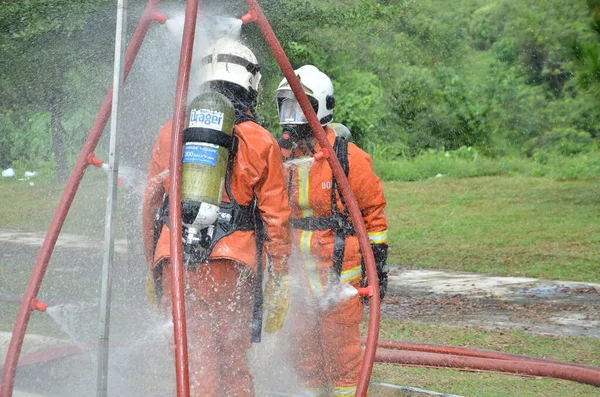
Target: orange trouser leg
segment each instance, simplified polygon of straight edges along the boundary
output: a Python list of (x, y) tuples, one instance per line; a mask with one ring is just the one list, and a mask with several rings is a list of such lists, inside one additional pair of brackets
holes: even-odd
[[(253, 379), (247, 364), (246, 350), (251, 346), (251, 316), (253, 299), (252, 278), (249, 271), (231, 261), (219, 260), (202, 265), (192, 271), (186, 271), (186, 308), (190, 381), (190, 394), (194, 397), (202, 396), (254, 397)], [(163, 272), (163, 304), (170, 308), (170, 269), (165, 268)]]
[(303, 307), (299, 307), (291, 313), (291, 320), (293, 325), (291, 328), (291, 355), (295, 370), (300, 382), (304, 387), (317, 389), (327, 387), (327, 379), (324, 366), (323, 355), (318, 314), (309, 309)]
[(302, 382), (306, 387), (353, 386), (358, 382), (362, 360), (362, 353), (360, 337), (359, 324), (362, 319), (363, 310), (358, 295), (350, 300), (342, 303), (331, 309), (320, 313), (310, 313), (306, 310), (299, 310), (295, 317), (294, 337), (296, 338), (292, 355), (296, 368)]
[(359, 325), (363, 317), (363, 308), (358, 295), (353, 298), (323, 313), (321, 324), (321, 334), (324, 351), (325, 366), (330, 384), (335, 387), (356, 385), (359, 378), (362, 361), (362, 352)]

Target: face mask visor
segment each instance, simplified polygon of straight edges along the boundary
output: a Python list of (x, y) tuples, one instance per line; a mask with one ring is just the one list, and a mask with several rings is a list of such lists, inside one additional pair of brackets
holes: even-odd
[[(307, 124), (308, 122), (298, 102), (291, 91), (289, 91), (278, 98), (279, 116), (279, 124)], [(310, 103), (315, 111), (317, 113), (318, 105), (315, 99), (309, 96)]]
[(289, 98), (285, 98), (281, 100), (279, 108), (279, 124), (305, 124), (308, 122), (304, 115), (301, 108), (299, 104), (295, 99)]

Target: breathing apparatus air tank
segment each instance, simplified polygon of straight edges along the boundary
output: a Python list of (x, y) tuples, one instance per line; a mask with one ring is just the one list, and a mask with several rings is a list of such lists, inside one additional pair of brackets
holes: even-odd
[(336, 135), (345, 138), (348, 142), (352, 142), (352, 135), (350, 131), (345, 125), (338, 123), (331, 123), (330, 122), (329, 127), (333, 129)]
[(233, 105), (224, 95), (214, 92), (205, 92), (195, 97), (188, 109), (183, 141), (182, 176), (181, 194), (182, 206), (182, 222), (184, 226), (184, 252), (192, 253), (200, 245), (204, 248), (208, 247), (214, 226), (219, 216), (221, 200), (228, 165), (229, 153), (234, 126), (235, 111)]

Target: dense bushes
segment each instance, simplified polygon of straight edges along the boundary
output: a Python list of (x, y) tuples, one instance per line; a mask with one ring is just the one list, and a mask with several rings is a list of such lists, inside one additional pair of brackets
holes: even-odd
[[(428, 164), (432, 171), (449, 157), (438, 158), (439, 153), (451, 153), (451, 159), (465, 147), (479, 154), (476, 159), (458, 158), (462, 175), (502, 171), (502, 158), (515, 165), (519, 157), (530, 158), (536, 169), (547, 169), (560, 156), (585, 164), (597, 155), (600, 132), (600, 22), (593, 18), (596, 1), (532, 0), (466, 0), (449, 4), (447, 0), (403, 1), (320, 1), (262, 0), (262, 4), (294, 67), (311, 62), (329, 74), (334, 82), (337, 102), (334, 119), (352, 129), (355, 140), (368, 151), (380, 165), (405, 160), (405, 167)], [(73, 28), (56, 27), (52, 18), (39, 20), (38, 30), (19, 24), (0, 29), (1, 47), (22, 49), (25, 42), (55, 50), (0, 61), (0, 68), (13, 71), (0, 77), (0, 88), (6, 95), (0, 103), (0, 163), (4, 168), (19, 158), (26, 161), (48, 161), (52, 156), (48, 123), (51, 112), (59, 111), (66, 138), (66, 156), (77, 154), (102, 97), (110, 75), (110, 60), (100, 55), (110, 50), (113, 29), (102, 28), (98, 18), (92, 24), (87, 16), (105, 3), (95, 0), (89, 5), (66, 9), (73, 17)], [(260, 107), (265, 125), (274, 133), (278, 132), (272, 93), (282, 77), (256, 27), (249, 24), (243, 28), (243, 36), (253, 45), (263, 65), (264, 90)], [(43, 80), (37, 77), (29, 85), (23, 82), (29, 70), (44, 70), (48, 73)], [(82, 56), (59, 66), (56, 61), (68, 55), (69, 51), (83, 51)], [(54, 42), (47, 40), (53, 32), (70, 34)], [(0, 5), (7, 8), (12, 16), (19, 3), (10, 2)], [(28, 13), (35, 9), (33, 0), (27, 3)], [(91, 32), (98, 41), (87, 45)], [(26, 141), (37, 142), (31, 145), (21, 145)], [(87, 36), (76, 36), (85, 29)], [(89, 51), (96, 46), (103, 51)], [(478, 171), (480, 164), (487, 171)]]
[(456, 178), (490, 176), (503, 176), (520, 175), (538, 177), (547, 177), (559, 180), (570, 180), (600, 177), (600, 155), (597, 151), (576, 156), (568, 156), (542, 151), (535, 152), (532, 158), (524, 158), (520, 156), (506, 156), (499, 158), (491, 158), (481, 155), (473, 148), (462, 147), (454, 151), (435, 150), (431, 149), (414, 158), (408, 158), (391, 160), (383, 155), (382, 151), (374, 151), (381, 156), (374, 156), (374, 169), (383, 180), (412, 181), (436, 178)]

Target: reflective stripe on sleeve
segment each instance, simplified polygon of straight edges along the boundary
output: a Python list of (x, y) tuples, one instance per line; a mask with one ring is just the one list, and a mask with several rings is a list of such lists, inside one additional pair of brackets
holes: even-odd
[(369, 232), (368, 235), (369, 239), (372, 244), (380, 244), (387, 243), (388, 232), (389, 231), (385, 230), (384, 231), (374, 232)]
[(356, 386), (337, 386), (339, 387), (334, 387), (333, 393), (334, 397), (337, 396), (354, 396), (356, 392)]
[(354, 280), (362, 276), (362, 271), (361, 264), (357, 266), (352, 268), (341, 272), (340, 282), (343, 283), (349, 283)]
[[(327, 395), (327, 390), (324, 388), (306, 388), (302, 390), (300, 395), (298, 396), (305, 397), (322, 397)], [(296, 394), (293, 395), (296, 396)]]

